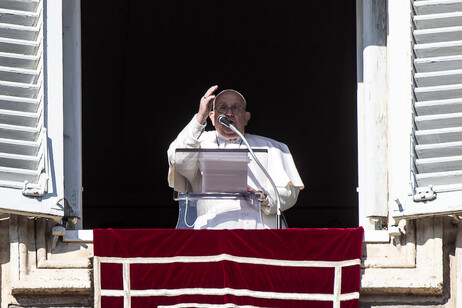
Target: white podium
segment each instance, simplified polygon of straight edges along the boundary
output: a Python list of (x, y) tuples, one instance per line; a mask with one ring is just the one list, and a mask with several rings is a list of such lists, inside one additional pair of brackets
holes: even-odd
[[(261, 213), (259, 195), (247, 192), (247, 184), (255, 188), (262, 187), (266, 184), (266, 179), (250, 155), (248, 149), (204, 149), (178, 148), (175, 153), (174, 199), (179, 201), (179, 214), (176, 229), (193, 229), (199, 216), (201, 220), (208, 219), (220, 220), (220, 215), (226, 215), (227, 220), (240, 221), (246, 215), (255, 215), (255, 213)], [(258, 159), (266, 164), (268, 149), (253, 149), (254, 153), (259, 156)]]

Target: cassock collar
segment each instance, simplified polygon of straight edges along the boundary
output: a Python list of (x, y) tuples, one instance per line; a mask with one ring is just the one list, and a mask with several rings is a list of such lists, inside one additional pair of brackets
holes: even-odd
[(239, 136), (235, 139), (230, 139), (219, 134), (217, 130), (216, 132), (217, 140), (218, 145), (219, 144), (223, 143), (228, 144), (241, 144), (242, 140)]

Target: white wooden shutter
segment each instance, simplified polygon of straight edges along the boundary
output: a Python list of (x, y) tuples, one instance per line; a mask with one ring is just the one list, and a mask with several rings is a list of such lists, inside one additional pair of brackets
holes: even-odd
[(397, 216), (415, 216), (456, 213), (462, 211), (462, 76), (462, 1), (456, 0), (421, 1), (411, 1), (413, 9), (412, 23), (413, 33), (413, 50), (414, 78), (413, 97), (414, 129), (411, 138), (412, 149), (411, 166), (412, 199), (415, 204), (407, 206), (403, 213)]
[(62, 155), (63, 150), (62, 143), (62, 32), (61, 1), (49, 1), (49, 3), (39, 0), (0, 0), (0, 197), (0, 211), (46, 216), (57, 218), (63, 215), (62, 200), (63, 196)]

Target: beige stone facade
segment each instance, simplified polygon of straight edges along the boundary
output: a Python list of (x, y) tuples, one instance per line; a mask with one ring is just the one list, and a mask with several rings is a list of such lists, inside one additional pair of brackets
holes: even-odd
[(43, 218), (29, 218), (24, 216), (8, 215), (3, 215), (0, 225), (1, 294), (1, 307), (92, 307), (93, 300), (92, 289), (92, 276), (91, 263), (93, 251), (93, 246), (91, 242), (63, 242), (60, 236), (56, 242), (56, 247), (54, 247), (55, 238), (51, 232), (56, 222)]
[[(410, 188), (410, 159), (413, 155), (410, 134), (414, 133), (415, 115), (411, 114), (415, 98), (412, 91), (419, 85), (413, 81), (420, 80), (423, 84), (421, 88), (433, 89), (427, 83), (439, 89), (443, 86), (460, 96), (450, 98), (447, 106), (449, 118), (461, 123), (462, 67), (462, 1), (452, 0), (429, 1), (381, 0), (357, 0), (358, 52), (358, 109), (359, 171), (359, 222), (366, 230), (366, 241), (363, 247), (360, 307), (462, 307), (462, 223), (460, 223), (462, 187), (446, 187), (433, 196), (432, 186), (420, 193)], [(44, 210), (44, 202), (34, 200), (30, 195), (38, 196), (45, 193), (38, 188), (6, 196), (7, 185), (1, 197), (5, 200), (0, 217), (1, 308), (16, 307), (92, 307), (94, 302), (92, 261), (93, 247), (91, 237), (85, 239), (67, 236), (76, 231), (65, 231), (53, 219), (35, 217), (40, 216), (59, 218), (66, 213), (62, 194), (56, 194), (57, 202), (51, 202), (49, 211)], [(73, 108), (66, 106), (64, 111), (75, 115), (80, 107), (80, 96), (72, 92), (80, 86), (61, 89), (63, 78), (73, 79), (80, 74), (80, 63), (76, 61), (76, 68), (62, 68), (61, 53), (72, 59), (77, 58), (75, 45), (80, 47), (79, 25), (62, 29), (57, 27), (70, 20), (79, 15), (79, 9), (68, 5), (77, 2), (46, 1), (44, 10), (32, 1), (38, 13), (46, 10), (48, 61), (37, 59), (37, 63), (47, 62), (48, 94), (58, 95), (47, 98), (48, 117), (54, 119), (47, 127), (48, 137), (54, 141), (52, 149), (58, 150), (57, 141), (63, 138), (63, 127), (56, 127), (58, 114), (62, 115), (62, 110), (50, 104), (63, 100)], [(421, 9), (420, 20), (427, 21), (430, 10), (446, 11), (447, 22), (459, 21), (450, 31), (444, 27), (424, 29), (411, 38), (411, 15)], [(72, 187), (69, 175), (80, 174), (78, 159), (54, 153), (55, 168), (71, 161), (70, 172), (61, 172), (54, 176), (50, 173), (49, 178), (66, 179), (67, 188)], [(412, 75), (413, 61), (420, 61), (423, 67), (438, 62), (444, 69)], [(459, 151), (461, 134), (459, 139), (450, 144), (455, 152), (444, 159), (462, 165)], [(437, 62), (434, 56), (425, 56), (425, 52), (437, 51), (449, 46), (449, 53), (455, 51), (459, 54), (442, 55)], [(80, 183), (69, 199), (72, 204), (79, 204), (81, 189)], [(75, 144), (67, 144), (66, 154), (78, 155), (81, 149)], [(448, 36), (435, 48), (433, 40), (435, 36)], [(462, 171), (453, 169), (452, 178), (461, 177)], [(27, 44), (16, 53), (22, 56), (29, 48)], [(38, 35), (34, 46), (44, 46)], [(81, 127), (71, 127), (66, 132), (78, 132)], [(421, 197), (427, 202), (405, 202)], [(462, 129), (458, 123), (459, 130), (449, 130), (452, 134), (460, 133)], [(57, 3), (64, 3), (63, 11), (57, 9)], [(19, 181), (16, 188), (22, 189), (23, 181)], [(411, 54), (423, 53), (414, 60)], [(71, 43), (61, 42), (63, 35)], [(441, 12), (435, 11), (437, 23)], [(76, 205), (73, 211), (82, 216)], [(423, 40), (419, 47), (413, 41)], [(56, 205), (62, 204), (59, 211), (55, 212)], [(423, 97), (422, 102), (435, 101)], [(453, 5), (455, 9), (447, 9), (446, 5)], [(439, 151), (439, 141), (433, 151)], [(406, 211), (399, 213), (403, 204)], [(82, 120), (76, 115), (75, 123)], [(2, 1), (9, 5), (15, 1)], [(37, 13), (36, 20), (43, 22)], [(63, 143), (74, 139), (68, 137)], [(30, 215), (16, 215), (26, 212)]]
[[(459, 295), (462, 288), (462, 281), (458, 274), (462, 265), (462, 227), (457, 218), (449, 217), (425, 218), (406, 222), (401, 236), (392, 238), (389, 243), (365, 243), (363, 249), (360, 301), (362, 307), (459, 307), (462, 303)], [(13, 215), (4, 215), (0, 222), (1, 292), (1, 308), (12, 307), (93, 307), (93, 286), (92, 265), (93, 245), (91, 241), (77, 240), (69, 241), (68, 237), (55, 237), (53, 233), (54, 221), (43, 218), (39, 219)]]
[(458, 218), (449, 217), (424, 218), (406, 222), (405, 234), (394, 238), (388, 243), (369, 243), (363, 245), (363, 264), (360, 299), (361, 307), (461, 307), (460, 291), (462, 287), (461, 281), (457, 274), (461, 267), (462, 237), (462, 225), (458, 222)]

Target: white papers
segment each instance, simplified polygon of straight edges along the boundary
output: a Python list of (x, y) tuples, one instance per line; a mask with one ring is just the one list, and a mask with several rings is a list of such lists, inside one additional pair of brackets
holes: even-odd
[(202, 192), (247, 192), (247, 178), (248, 156), (247, 152), (241, 151), (243, 152), (203, 152), (200, 160), (202, 173)]

